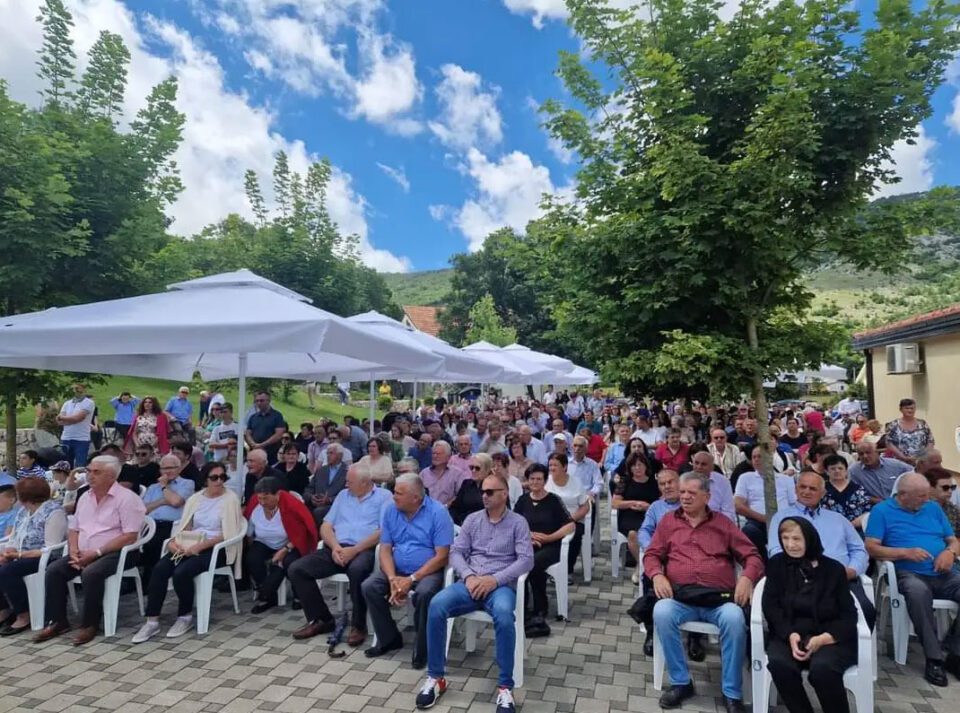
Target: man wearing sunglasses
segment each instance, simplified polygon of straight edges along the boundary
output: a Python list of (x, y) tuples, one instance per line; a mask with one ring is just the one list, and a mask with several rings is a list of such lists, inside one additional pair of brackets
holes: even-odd
[(943, 510), (955, 536), (960, 537), (960, 509), (950, 501), (957, 488), (957, 484), (954, 480), (953, 475), (950, 471), (940, 467), (927, 468), (924, 474), (931, 486), (931, 500), (937, 502)]
[(431, 601), (427, 619), (427, 677), (416, 698), (416, 708), (430, 709), (447, 688), (445, 679), (447, 619), (482, 609), (493, 619), (495, 632), (495, 658), (499, 671), (496, 713), (512, 713), (515, 709), (512, 693), (514, 664), (516, 587), (519, 578), (533, 569), (534, 559), (530, 530), (525, 518), (508, 509), (508, 484), (500, 476), (490, 475), (482, 483), (483, 510), (468, 515), (450, 551), (450, 563), (459, 578), (458, 582), (442, 590)]

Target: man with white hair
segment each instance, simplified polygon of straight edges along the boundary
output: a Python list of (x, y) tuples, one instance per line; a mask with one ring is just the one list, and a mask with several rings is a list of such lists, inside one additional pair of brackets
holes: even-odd
[[(75, 646), (86, 644), (95, 637), (103, 612), (103, 599), (106, 578), (116, 573), (121, 549), (135, 542), (144, 523), (146, 509), (139, 496), (116, 482), (122, 465), (115, 457), (99, 455), (89, 463), (87, 471), (89, 490), (77, 500), (74, 521), (69, 525), (67, 556), (56, 560), (48, 566), (45, 577), (47, 626), (37, 634), (34, 641), (43, 642), (69, 631), (70, 625), (67, 613), (68, 582), (79, 575), (83, 586), (83, 605), (81, 615), (81, 626), (73, 640)], [(132, 556), (127, 557), (127, 566), (133, 565)]]
[(960, 555), (960, 544), (941, 507), (929, 500), (930, 490), (929, 482), (923, 475), (909, 471), (898, 480), (895, 494), (876, 505), (871, 511), (865, 533), (866, 548), (872, 558), (894, 561), (899, 590), (906, 600), (908, 612), (926, 656), (925, 679), (934, 686), (947, 686), (947, 670), (960, 679), (960, 618), (954, 620), (943, 642), (947, 654), (945, 662), (932, 607), (932, 599), (944, 599), (960, 603), (960, 574), (953, 568)]
[(255, 448), (247, 453), (246, 460), (247, 470), (244, 489), (244, 502), (249, 501), (254, 495), (254, 491), (257, 481), (267, 477), (277, 478), (282, 484), (282, 490), (289, 490), (286, 475), (268, 465), (268, 452), (259, 448)]
[(330, 509), (336, 497), (346, 487), (347, 475), (347, 466), (344, 462), (344, 455), (349, 452), (338, 442), (328, 444), (325, 453), (327, 463), (319, 468), (314, 476), (310, 480), (304, 491), (304, 501), (312, 511), (319, 527), (323, 521), (324, 517)]
[(170, 538), (174, 522), (180, 520), (186, 500), (195, 493), (195, 485), (193, 481), (180, 475), (181, 464), (177, 456), (169, 453), (161, 458), (159, 464), (160, 474), (156, 482), (148, 487), (142, 497), (148, 515), (153, 519), (157, 526), (154, 537), (143, 546), (141, 561), (144, 582), (149, 582), (153, 568), (161, 558), (163, 542)]
[(335, 622), (316, 581), (336, 574), (345, 573), (348, 577), (352, 604), (351, 625), (346, 641), (351, 647), (359, 646), (367, 637), (366, 617), (367, 607), (360, 587), (374, 569), (374, 552), (380, 536), (380, 521), (391, 498), (388, 489), (375, 487), (368, 468), (356, 464), (349, 467), (346, 477), (346, 488), (338, 493), (320, 528), (320, 537), (325, 547), (298, 559), (289, 567), (288, 577), (301, 604), (307, 623), (293, 634), (294, 639), (304, 639), (333, 631)]
[(451, 450), (450, 445), (444, 441), (437, 441), (432, 448), (432, 463), (430, 467), (424, 469), (420, 474), (423, 484), (428, 490), (430, 497), (448, 507), (456, 495), (463, 481), (470, 478), (469, 472), (450, 466)]
[(521, 441), (526, 449), (526, 455), (534, 462), (546, 465), (547, 457), (546, 447), (542, 441), (534, 437), (532, 428), (528, 425), (524, 425), (517, 428)]

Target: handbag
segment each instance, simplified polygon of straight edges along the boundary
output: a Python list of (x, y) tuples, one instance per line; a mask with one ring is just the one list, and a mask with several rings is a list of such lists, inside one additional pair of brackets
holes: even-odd
[(733, 601), (733, 592), (726, 591), (700, 585), (694, 584), (690, 585), (677, 585), (673, 587), (673, 598), (677, 601), (690, 606), (708, 608), (715, 608)]
[[(185, 530), (180, 532), (174, 537), (174, 541), (182, 548), (188, 548), (196, 544), (202, 543), (206, 538), (205, 532), (198, 530)], [(171, 553), (171, 559), (176, 565), (185, 557), (182, 552)]]

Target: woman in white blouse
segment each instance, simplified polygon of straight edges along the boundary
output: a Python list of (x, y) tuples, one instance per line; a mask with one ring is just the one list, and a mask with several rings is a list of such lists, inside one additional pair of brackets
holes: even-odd
[[(228, 476), (225, 466), (218, 462), (206, 463), (201, 472), (201, 482), (206, 482), (206, 488), (187, 499), (181, 519), (174, 529), (166, 553), (153, 570), (148, 587), (147, 619), (133, 638), (133, 643), (142, 643), (156, 635), (160, 629), (159, 618), (170, 580), (178, 597), (178, 618), (165, 635), (169, 638), (180, 637), (192, 628), (192, 613), (195, 595), (194, 577), (208, 570), (215, 545), (241, 533), (244, 524), (239, 500), (234, 492), (225, 487)], [(238, 569), (240, 548), (239, 544), (223, 549), (218, 556), (218, 566), (232, 564)], [(181, 543), (177, 536), (182, 534)]]
[(394, 476), (393, 465), (389, 447), (385, 444), (385, 440), (378, 436), (369, 439), (367, 445), (368, 455), (362, 457), (358, 463), (362, 466), (366, 465), (374, 482), (378, 484), (388, 484), (393, 482)]
[(574, 536), (569, 549), (568, 566), (568, 575), (572, 577), (575, 564), (581, 549), (581, 544), (584, 533), (584, 520), (590, 511), (590, 497), (578, 479), (570, 477), (567, 470), (568, 460), (565, 454), (559, 453), (549, 455), (548, 462), (549, 477), (545, 487), (546, 491), (557, 495), (563, 502), (576, 525)]

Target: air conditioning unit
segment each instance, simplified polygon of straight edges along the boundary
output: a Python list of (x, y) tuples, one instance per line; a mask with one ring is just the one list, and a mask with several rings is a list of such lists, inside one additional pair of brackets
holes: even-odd
[(886, 346), (887, 368), (887, 374), (909, 374), (922, 372), (922, 362), (920, 358), (920, 351), (919, 344), (914, 342), (905, 342)]

